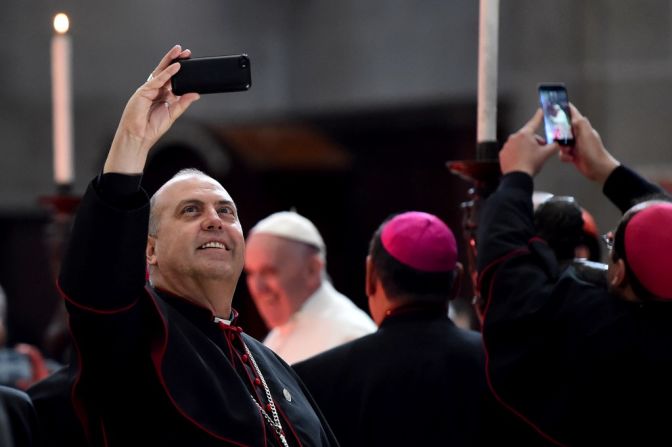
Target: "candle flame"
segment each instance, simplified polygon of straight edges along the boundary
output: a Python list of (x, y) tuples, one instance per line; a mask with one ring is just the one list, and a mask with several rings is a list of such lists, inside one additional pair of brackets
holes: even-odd
[(57, 13), (54, 18), (53, 24), (55, 31), (60, 34), (64, 34), (68, 31), (69, 27), (69, 19), (67, 15), (63, 13)]

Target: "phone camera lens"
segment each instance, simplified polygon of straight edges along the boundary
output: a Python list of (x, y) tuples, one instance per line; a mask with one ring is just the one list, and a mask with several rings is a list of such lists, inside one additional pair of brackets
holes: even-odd
[(240, 67), (243, 68), (247, 68), (248, 64), (248, 62), (246, 58), (241, 58), (239, 62)]

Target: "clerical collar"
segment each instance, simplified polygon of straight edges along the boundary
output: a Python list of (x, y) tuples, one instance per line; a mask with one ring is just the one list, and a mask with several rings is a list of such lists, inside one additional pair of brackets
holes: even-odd
[(175, 308), (183, 315), (192, 321), (196, 323), (200, 322), (201, 325), (209, 325), (206, 323), (219, 323), (220, 321), (228, 325), (234, 324), (238, 314), (236, 310), (231, 308), (231, 314), (228, 320), (214, 315), (211, 310), (204, 307), (199, 304), (161, 289), (153, 287), (153, 289), (158, 295)]
[(231, 325), (232, 318), (233, 317), (230, 317), (231, 319), (225, 319), (215, 316), (213, 318), (213, 322), (216, 323), (222, 323), (227, 325)]

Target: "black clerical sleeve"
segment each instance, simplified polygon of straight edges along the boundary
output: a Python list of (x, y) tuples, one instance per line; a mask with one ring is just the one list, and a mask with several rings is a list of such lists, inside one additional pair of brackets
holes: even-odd
[(513, 250), (524, 250), (528, 241), (535, 233), (532, 215), (532, 203), (533, 179), (528, 175), (521, 172), (513, 172), (502, 177), (497, 191), (487, 200), (480, 219), (478, 236), (479, 248), (478, 268), (479, 272), (483, 272), (487, 266), (502, 256), (511, 255)]
[(89, 185), (79, 209), (73, 226), (71, 238), (62, 265), (59, 282), (60, 287), (68, 302), (83, 311), (100, 312), (114, 312), (131, 306), (141, 294), (145, 284), (145, 249), (148, 229), (149, 203), (146, 195), (139, 187), (139, 176), (129, 176), (118, 174), (105, 174)]
[(612, 172), (605, 182), (603, 189), (603, 193), (624, 213), (637, 203), (654, 195), (664, 193), (662, 189), (656, 185), (649, 182), (632, 170), (622, 165), (620, 165)]
[(148, 230), (149, 202), (147, 196), (139, 187), (140, 176), (129, 176), (118, 174), (106, 174), (91, 182), (82, 200), (74, 222), (69, 243), (62, 264), (59, 280), (59, 287), (69, 313), (69, 321), (80, 367), (73, 394), (73, 407), (87, 434), (96, 431), (90, 426), (95, 426), (108, 408), (119, 408), (122, 400), (139, 393), (142, 385), (137, 379), (152, 369), (146, 355), (151, 342), (148, 334), (155, 329), (153, 320), (146, 318), (146, 300), (142, 300), (145, 284), (145, 250)]

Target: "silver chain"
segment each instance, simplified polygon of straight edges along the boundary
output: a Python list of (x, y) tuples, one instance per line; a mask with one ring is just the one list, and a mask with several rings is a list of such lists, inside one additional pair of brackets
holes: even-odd
[(263, 386), (265, 394), (271, 410), (272, 416), (272, 420), (262, 405), (257, 401), (251, 393), (250, 396), (263, 415), (267, 422), (272, 427), (279, 437), (284, 447), (289, 447), (289, 446), (284, 435), (283, 429), (273, 400), (268, 386), (263, 375), (249, 349), (242, 339), (241, 340), (246, 354), (247, 354), (254, 371), (259, 378)]

